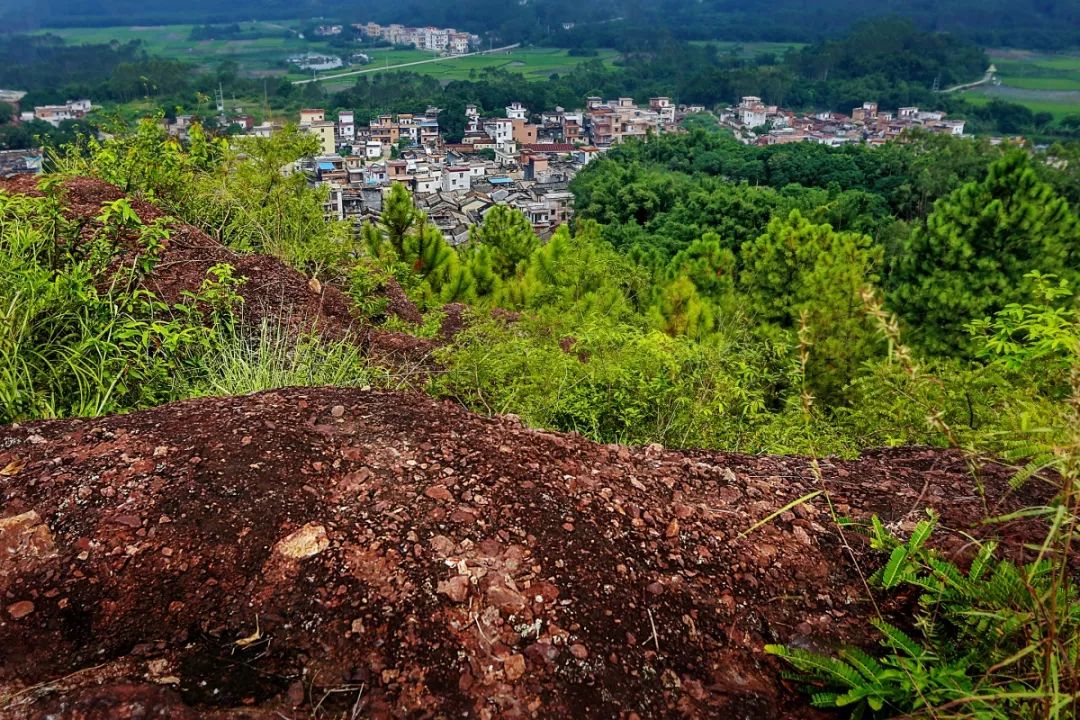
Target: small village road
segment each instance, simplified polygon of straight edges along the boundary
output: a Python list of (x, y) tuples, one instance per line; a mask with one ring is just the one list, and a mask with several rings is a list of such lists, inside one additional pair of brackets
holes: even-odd
[(293, 85), (302, 85), (311, 83), (337, 79), (369, 73), (392, 70), (431, 63), (455, 60), (461, 58), (493, 54), (518, 48), (521, 44), (514, 44), (498, 48), (452, 56), (440, 57), (380, 67), (369, 67), (358, 70), (319, 76), (309, 79), (293, 81)]

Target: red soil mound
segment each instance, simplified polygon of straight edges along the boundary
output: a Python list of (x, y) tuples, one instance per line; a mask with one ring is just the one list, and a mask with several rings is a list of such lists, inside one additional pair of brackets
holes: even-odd
[[(961, 456), (930, 450), (886, 450), (855, 461), (822, 461), (819, 480), (808, 460), (595, 445), (577, 436), (532, 432), (511, 419), (486, 419), (419, 395), (336, 389), (291, 389), (238, 398), (190, 401), (118, 417), (35, 423), (0, 430), (0, 714), (9, 718), (298, 718), (303, 717), (778, 718), (819, 716), (778, 674), (781, 665), (761, 651), (766, 641), (824, 647), (840, 641), (865, 642), (870, 608), (862, 583), (820, 496), (740, 538), (754, 522), (815, 489), (827, 489), (840, 512), (863, 519), (872, 511), (902, 534), (931, 506), (943, 515), (943, 546), (959, 546), (984, 509)], [(990, 502), (1009, 510), (1005, 470), (988, 466), (980, 477)], [(853, 536), (853, 556), (867, 572), (880, 560)], [(900, 621), (910, 612), (909, 599), (893, 597), (882, 608)], [(995, 527), (1010, 543), (1020, 543), (1023, 528)]]

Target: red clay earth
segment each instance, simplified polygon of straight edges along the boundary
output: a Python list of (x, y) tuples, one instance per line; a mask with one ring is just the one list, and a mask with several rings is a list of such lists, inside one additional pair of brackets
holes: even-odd
[[(7, 718), (559, 718), (825, 718), (779, 676), (781, 664), (761, 650), (768, 641), (823, 649), (843, 641), (867, 644), (871, 606), (855, 563), (867, 574), (883, 560), (849, 532), (850, 554), (820, 495), (741, 537), (755, 522), (814, 490), (826, 490), (839, 513), (864, 520), (873, 512), (903, 536), (930, 506), (942, 515), (939, 546), (960, 552), (985, 510), (962, 455), (927, 449), (874, 450), (856, 461), (821, 460), (819, 478), (809, 460), (598, 445), (576, 436), (528, 430), (513, 418), (484, 418), (418, 394), (338, 389), (289, 389), (236, 398), (189, 401), (122, 416), (0, 427), (0, 717)], [(979, 471), (988, 502), (1001, 513), (1035, 500), (1008, 495), (1007, 470), (991, 465)], [(912, 597), (879, 598), (884, 614), (902, 624), (911, 615)], [(1033, 538), (1026, 526), (993, 526), (1010, 546)]]

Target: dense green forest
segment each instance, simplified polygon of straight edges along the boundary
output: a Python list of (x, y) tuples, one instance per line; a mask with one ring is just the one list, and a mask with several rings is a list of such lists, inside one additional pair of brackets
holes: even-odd
[(508, 41), (526, 41), (574, 47), (595, 46), (635, 49), (651, 44), (659, 33), (685, 40), (727, 39), (745, 41), (762, 40), (811, 42), (845, 31), (854, 23), (872, 16), (895, 14), (912, 18), (924, 29), (957, 33), (981, 44), (1058, 49), (1080, 45), (1080, 10), (1068, 0), (1026, 0), (1022, 2), (958, 0), (916, 4), (902, 0), (857, 4), (830, 0), (808, 3), (801, 0), (781, 0), (763, 5), (732, 0), (662, 0), (650, 3), (605, 1), (583, 3), (559, 0), (513, 3), (492, 0), (450, 3), (433, 0), (410, 0), (400, 3), (347, 3), (340, 0), (319, 0), (255, 2), (248, 0), (225, 5), (198, 0), (183, 4), (119, 0), (5, 0), (0, 3), (0, 20), (15, 30), (54, 25), (158, 24), (295, 18), (302, 16), (457, 27), (480, 33), (489, 33)]

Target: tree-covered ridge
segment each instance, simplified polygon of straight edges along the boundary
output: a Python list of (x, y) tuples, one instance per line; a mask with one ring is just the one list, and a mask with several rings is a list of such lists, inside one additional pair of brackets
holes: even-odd
[(139, 42), (81, 45), (72, 45), (53, 35), (0, 37), (0, 87), (31, 90), (27, 102), (61, 101), (72, 98), (93, 95), (98, 98), (124, 101), (152, 95), (173, 94), (187, 89), (192, 69), (186, 64), (148, 54)]

